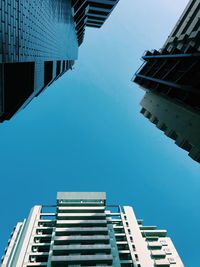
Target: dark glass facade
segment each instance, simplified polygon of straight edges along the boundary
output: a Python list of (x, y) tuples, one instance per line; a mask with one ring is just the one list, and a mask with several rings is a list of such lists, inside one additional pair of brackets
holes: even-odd
[(19, 110), (25, 107), (34, 97), (39, 95), (43, 90), (73, 66), (78, 54), (78, 46), (83, 42), (85, 26), (100, 27), (102, 25), (118, 1), (98, 0), (85, 1), (65, 0), (2, 0), (0, 3), (0, 22), (1, 20), (0, 32), (0, 121), (8, 120)]

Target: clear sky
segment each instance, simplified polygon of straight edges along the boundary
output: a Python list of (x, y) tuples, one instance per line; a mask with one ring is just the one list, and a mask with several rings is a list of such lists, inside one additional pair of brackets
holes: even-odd
[(184, 8), (188, 0), (169, 0), (165, 1), (155, 0), (121, 0), (114, 12), (102, 29), (87, 29), (84, 43), (79, 50), (79, 59), (76, 63), (74, 70), (69, 72), (56, 82), (13, 119), (0, 125), (0, 174), (1, 178), (0, 197), (1, 218), (0, 223), (0, 254), (2, 254), (12, 228), (16, 223), (26, 217), (31, 207), (36, 204), (55, 204), (56, 191), (106, 191), (109, 203), (116, 203), (134, 206), (137, 216), (144, 219), (145, 224), (156, 225), (167, 230), (186, 266), (193, 267), (199, 267), (200, 213), (200, 165), (190, 159), (185, 151), (178, 148), (171, 139), (167, 137), (139, 113), (140, 109), (139, 103), (144, 93), (130, 80), (141, 63), (140, 57), (145, 50), (161, 47)]

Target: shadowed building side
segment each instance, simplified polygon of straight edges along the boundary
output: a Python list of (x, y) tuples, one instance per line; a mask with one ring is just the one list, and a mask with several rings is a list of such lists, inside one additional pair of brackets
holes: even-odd
[(78, 48), (83, 41), (85, 29), (86, 26), (98, 28), (101, 27), (116, 5), (118, 0), (57, 0), (46, 0), (42, 1), (30, 0), (26, 1), (18, 0), (13, 0), (9, 1), (0, 1), (0, 21), (1, 19), (0, 33), (0, 121), (8, 120), (18, 111), (24, 108), (34, 97), (38, 95), (73, 66), (78, 56)]
[(200, 163), (200, 144), (199, 140), (200, 134), (200, 112), (195, 112), (190, 108), (185, 109), (185, 107), (180, 102), (179, 104), (167, 98), (165, 98), (154, 93), (149, 92), (145, 94), (145, 95), (140, 104), (142, 105), (141, 113), (151, 122), (156, 125), (156, 127), (164, 132), (166, 136), (167, 136), (174, 140), (176, 145), (189, 152), (189, 156)]
[[(168, 109), (172, 108), (168, 113), (174, 124), (176, 123), (180, 124), (179, 133), (183, 137), (187, 135), (187, 141), (191, 140), (192, 151), (198, 151), (200, 145), (200, 141), (196, 140), (196, 135), (194, 132), (194, 128), (196, 124), (197, 116), (200, 120), (200, 48), (200, 0), (191, 0), (167, 40), (162, 49), (158, 50), (146, 51), (142, 58), (144, 62), (133, 78), (133, 81), (138, 84), (146, 91), (152, 94), (147, 94), (142, 102), (142, 105), (146, 104), (147, 99), (153, 99), (151, 105), (151, 109), (156, 110), (156, 114), (151, 114), (154, 116), (159, 117), (157, 106), (162, 102)], [(185, 134), (183, 126), (189, 113), (194, 115), (190, 115), (190, 121), (193, 125), (187, 134)], [(181, 111), (180, 120), (176, 120), (176, 111), (179, 110), (181, 106)], [(163, 123), (169, 128), (168, 121), (162, 116)], [(193, 159), (199, 161), (199, 156), (192, 156)], [(184, 113), (186, 117), (184, 121)], [(194, 117), (196, 121), (192, 121)], [(172, 103), (170, 106), (170, 100)]]

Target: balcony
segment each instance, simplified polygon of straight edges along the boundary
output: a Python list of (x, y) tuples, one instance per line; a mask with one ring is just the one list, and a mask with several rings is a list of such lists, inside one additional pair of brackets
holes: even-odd
[(106, 227), (68, 227), (64, 228), (56, 228), (56, 230), (55, 231), (57, 236), (73, 234), (81, 233), (88, 234), (86, 233), (91, 234), (107, 234), (108, 232), (108, 228)]
[(164, 251), (157, 249), (156, 250), (152, 250), (151, 253), (152, 258), (155, 259), (164, 259), (166, 257), (166, 253)]
[(75, 236), (55, 236), (54, 243), (59, 245), (62, 244), (74, 243), (89, 242), (109, 242), (109, 236), (99, 235), (89, 236), (77, 235)]
[(28, 267), (33, 267), (36, 266), (34, 267), (39, 266), (47, 267), (47, 263), (45, 262), (36, 262), (32, 263), (29, 263), (25, 266)]
[(125, 241), (116, 241), (116, 244), (119, 245), (127, 245), (128, 244), (127, 240)]
[(106, 216), (106, 214), (104, 213), (58, 213), (57, 216), (58, 219), (78, 219), (76, 218), (85, 219), (90, 219), (90, 218), (94, 219), (105, 218)]
[(105, 220), (57, 220), (57, 227), (62, 226), (60, 227), (64, 226), (62, 227), (69, 226), (79, 226), (83, 225), (87, 226), (104, 225), (106, 226), (107, 225), (107, 221)]
[(166, 259), (159, 260), (161, 259), (157, 260), (155, 260), (154, 263), (155, 266), (158, 267), (170, 267), (170, 264), (168, 260)]
[[(132, 260), (120, 260), (121, 265), (125, 267), (126, 266), (131, 266), (129, 265), (134, 263), (133, 262)], [(130, 265), (132, 266), (134, 265)]]
[(143, 236), (144, 237), (166, 237), (167, 231), (165, 230), (143, 230), (141, 231)]
[(99, 206), (101, 207), (96, 206), (92, 207), (80, 207), (82, 206), (78, 207), (73, 206), (69, 207), (71, 206), (66, 207), (62, 206), (64, 207), (58, 207), (58, 211), (59, 213), (66, 212), (66, 213), (69, 212), (87, 212), (88, 214), (88, 211), (99, 212), (103, 212), (105, 208), (102, 206), (103, 207)]
[(140, 226), (140, 228), (139, 226), (140, 230), (156, 230), (157, 227), (155, 226)]
[(95, 244), (91, 245), (92, 244), (88, 245), (54, 245), (53, 248), (53, 255), (63, 255), (63, 253), (79, 252), (80, 253), (85, 251), (94, 252), (96, 253), (101, 252), (110, 253), (111, 249), (111, 248), (110, 244)]
[(50, 244), (46, 245), (40, 244), (35, 244), (37, 245), (32, 245), (32, 252), (36, 253), (39, 252), (49, 252), (50, 248)]
[(148, 242), (148, 248), (151, 249), (161, 249), (162, 247), (161, 243), (157, 241), (152, 241), (154, 242)]
[(99, 264), (97, 263), (101, 264), (105, 263), (106, 264), (112, 264), (112, 259), (113, 261), (112, 255), (72, 255), (68, 256), (52, 256), (51, 260), (52, 264), (52, 266), (62, 266), (65, 264), (86, 264), (84, 263), (92, 264), (90, 263)]

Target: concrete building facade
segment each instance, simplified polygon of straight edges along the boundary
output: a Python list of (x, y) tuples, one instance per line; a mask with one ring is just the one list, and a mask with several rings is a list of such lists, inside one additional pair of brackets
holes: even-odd
[[(162, 122), (168, 128), (175, 133), (176, 144), (185, 143), (189, 145), (179, 145), (183, 148), (185, 147), (191, 157), (200, 163), (200, 156), (199, 151), (200, 143), (200, 139), (197, 140), (197, 135), (199, 128), (195, 128), (198, 116), (200, 121), (200, 32), (200, 0), (190, 0), (186, 8), (168, 38), (163, 47), (159, 50), (146, 51), (142, 58), (144, 62), (133, 78), (134, 82), (140, 85), (147, 93), (141, 103), (142, 107), (142, 114), (147, 114), (143, 111), (145, 110)], [(157, 107), (164, 105), (168, 113), (163, 114)], [(185, 131), (184, 126), (188, 120), (189, 115), (189, 124), (186, 125), (187, 131)], [(179, 120), (175, 119), (179, 116)], [(147, 101), (149, 110), (147, 108)]]
[(2, 258), (2, 267), (22, 267), (41, 266), (45, 267), (68, 266), (113, 266), (118, 267), (122, 266), (126, 267), (131, 266), (137, 267), (170, 266), (179, 267), (184, 266), (171, 240), (167, 235), (166, 230), (159, 230), (154, 226), (144, 226), (141, 220), (137, 220), (133, 210), (130, 206), (106, 205), (106, 194), (102, 192), (59, 192), (57, 195), (57, 205), (49, 206), (34, 206), (31, 211), (28, 219), (17, 224), (12, 233), (5, 254)]
[(149, 121), (156, 125), (157, 128), (164, 132), (166, 136), (174, 140), (176, 145), (185, 150), (190, 154), (188, 154), (194, 161), (200, 162), (200, 143), (199, 139), (200, 135), (200, 112), (195, 112), (189, 107), (186, 109), (182, 103), (177, 103), (174, 101), (156, 94), (149, 92), (147, 92), (144, 97), (140, 103), (142, 107), (141, 112)]
[(0, 121), (9, 120), (17, 111), (22, 109), (34, 98), (72, 67), (78, 56), (78, 48), (83, 41), (85, 28), (90, 27), (100, 28), (108, 17), (119, 0), (45, 0), (41, 1), (35, 0), (2, 0), (0, 3), (0, 97)]

